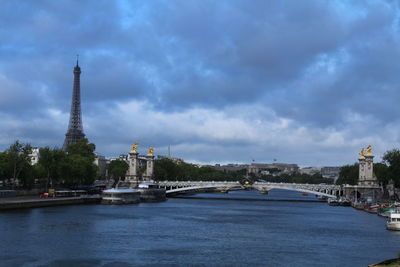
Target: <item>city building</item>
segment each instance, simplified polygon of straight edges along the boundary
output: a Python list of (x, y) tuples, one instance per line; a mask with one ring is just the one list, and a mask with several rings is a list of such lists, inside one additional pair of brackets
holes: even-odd
[(305, 168), (301, 168), (299, 171), (300, 174), (305, 174), (310, 175), (321, 174), (321, 171), (322, 167), (303, 167)]
[(325, 178), (331, 178), (335, 180), (336, 181), (338, 179), (341, 167), (333, 166), (326, 166), (321, 168), (321, 175)]
[(98, 170), (97, 177), (100, 179), (105, 179), (107, 172), (107, 161), (105, 157), (97, 153), (95, 153), (95, 158), (94, 163), (97, 167), (98, 165)]
[(255, 174), (256, 176), (263, 175), (271, 175), (276, 176), (282, 174), (293, 174), (298, 172), (300, 167), (296, 164), (275, 163), (270, 164), (256, 163), (252, 163), (248, 168), (248, 173), (251, 174)]
[(213, 165), (206, 165), (214, 169), (226, 172), (229, 171), (240, 171), (244, 169), (248, 169), (249, 165), (247, 164), (228, 164), (224, 165), (217, 164)]
[(40, 148), (36, 147), (32, 147), (31, 153), (29, 155), (30, 159), (30, 163), (31, 165), (35, 165), (39, 163), (39, 156)]

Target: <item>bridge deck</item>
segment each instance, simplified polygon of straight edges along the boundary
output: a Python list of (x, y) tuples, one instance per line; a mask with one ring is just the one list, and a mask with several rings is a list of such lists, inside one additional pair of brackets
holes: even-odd
[(263, 191), (268, 191), (274, 189), (278, 189), (289, 190), (313, 194), (328, 197), (337, 197), (337, 193), (341, 191), (341, 187), (337, 185), (317, 184), (306, 184), (284, 183), (256, 182), (251, 185), (242, 185), (238, 182), (226, 181), (222, 182), (196, 181), (162, 181), (158, 183), (161, 187), (168, 188), (170, 189), (166, 191), (167, 194), (191, 192), (198, 190), (213, 189), (213, 188), (226, 191), (243, 188), (244, 189), (253, 189)]

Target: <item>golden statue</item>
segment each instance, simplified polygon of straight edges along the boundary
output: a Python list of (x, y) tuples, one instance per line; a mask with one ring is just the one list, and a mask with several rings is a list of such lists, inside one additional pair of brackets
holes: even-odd
[(359, 151), (360, 159), (365, 159), (365, 155), (364, 152), (365, 154), (364, 147), (361, 151), (360, 153)]
[(372, 146), (370, 145), (365, 149), (366, 155), (371, 156), (372, 156)]
[(131, 151), (129, 152), (133, 153), (137, 153), (137, 149), (138, 143), (134, 143), (133, 145), (132, 143)]
[(147, 156), (148, 155), (149, 156), (153, 156), (154, 150), (154, 148), (149, 148)]

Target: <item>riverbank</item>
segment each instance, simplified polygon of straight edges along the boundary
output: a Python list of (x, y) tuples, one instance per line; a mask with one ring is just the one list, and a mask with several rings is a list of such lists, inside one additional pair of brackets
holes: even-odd
[(382, 262), (375, 264), (370, 265), (367, 267), (396, 267), (400, 266), (400, 258), (394, 258), (396, 259), (392, 259), (386, 260)]
[(24, 197), (6, 198), (0, 199), (0, 211), (20, 209), (35, 208), (55, 206), (73, 205), (86, 204), (98, 204), (101, 200), (101, 196), (82, 196), (78, 197), (53, 198)]

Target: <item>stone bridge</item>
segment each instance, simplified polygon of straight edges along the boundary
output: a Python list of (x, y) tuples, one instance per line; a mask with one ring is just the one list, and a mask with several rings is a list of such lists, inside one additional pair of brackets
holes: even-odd
[(267, 193), (269, 190), (276, 189), (281, 189), (313, 194), (320, 196), (331, 198), (335, 198), (341, 196), (343, 193), (342, 189), (339, 185), (319, 184), (307, 184), (285, 183), (256, 182), (252, 184), (241, 184), (240, 182), (228, 181), (162, 181), (158, 182), (159, 186), (166, 189), (166, 195), (178, 194), (193, 193), (208, 190), (215, 190), (223, 192), (227, 192), (232, 190), (253, 189), (258, 190), (263, 193)]

